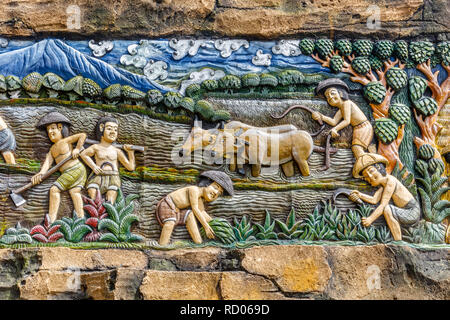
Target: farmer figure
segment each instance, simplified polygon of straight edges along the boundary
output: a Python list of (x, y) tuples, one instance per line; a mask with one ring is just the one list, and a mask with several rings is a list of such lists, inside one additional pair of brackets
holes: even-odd
[(128, 171), (133, 171), (136, 165), (134, 152), (130, 145), (124, 145), (124, 149), (127, 151), (128, 159), (125, 155), (123, 151), (113, 145), (118, 136), (118, 122), (115, 118), (109, 117), (103, 117), (98, 120), (95, 131), (97, 138), (101, 143), (91, 145), (91, 146), (81, 153), (81, 157), (85, 162), (93, 171), (89, 177), (87, 183), (87, 190), (90, 198), (95, 200), (97, 191), (106, 195), (106, 200), (114, 204), (117, 197), (117, 192), (121, 186), (121, 182), (119, 174), (119, 161)]
[(353, 175), (358, 178), (362, 178), (368, 182), (374, 187), (380, 187), (373, 196), (368, 195), (355, 190), (351, 192), (349, 199), (356, 202), (359, 199), (371, 204), (379, 204), (370, 216), (362, 218), (362, 224), (366, 227), (370, 226), (376, 219), (383, 215), (390, 230), (393, 236), (394, 240), (402, 240), (402, 237), (400, 225), (409, 226), (414, 224), (420, 220), (420, 206), (413, 196), (403, 184), (393, 176), (386, 173), (385, 166), (388, 162), (386, 158), (378, 154), (366, 153), (357, 159), (353, 169)]
[(11, 130), (10, 130), (5, 122), (1, 116), (0, 117), (0, 152), (4, 158), (5, 162), (8, 164), (13, 164), (17, 163), (15, 161), (14, 152), (16, 148), (16, 141), (14, 136)]
[(187, 186), (172, 192), (159, 201), (156, 207), (156, 217), (162, 228), (159, 245), (168, 245), (174, 227), (180, 225), (185, 225), (193, 241), (198, 244), (203, 242), (198, 228), (196, 218), (204, 228), (207, 237), (210, 239), (214, 238), (214, 232), (208, 223), (212, 219), (205, 210), (204, 202), (211, 202), (215, 200), (222, 194), (233, 196), (234, 191), (232, 182), (228, 175), (219, 171), (212, 170), (201, 173), (199, 182), (197, 186)]
[(341, 79), (332, 78), (321, 81), (316, 88), (316, 93), (319, 94), (324, 93), (327, 100), (328, 104), (339, 109), (333, 118), (328, 117), (318, 112), (313, 112), (312, 117), (315, 121), (320, 119), (333, 127), (330, 132), (333, 138), (339, 137), (339, 131), (349, 125), (353, 126), (352, 150), (355, 158), (358, 158), (367, 150), (373, 139), (373, 129), (371, 124), (358, 106), (348, 98), (348, 87)]
[[(84, 187), (87, 176), (86, 168), (78, 158), (81, 149), (85, 141), (86, 137), (86, 133), (81, 133), (69, 136), (69, 127), (71, 123), (65, 116), (58, 112), (51, 112), (42, 118), (36, 126), (41, 129), (46, 129), (49, 138), (53, 144), (47, 154), (44, 162), (39, 173), (32, 177), (33, 186), (42, 182), (42, 175), (46, 173), (54, 162), (57, 164), (68, 157), (73, 157), (58, 170), (62, 173), (50, 189), (49, 196), (49, 211), (50, 223), (56, 220), (60, 202), (61, 192), (68, 190), (74, 205), (74, 209), (78, 217), (84, 217), (83, 203), (81, 195), (81, 191)], [(75, 149), (72, 145), (76, 143)]]

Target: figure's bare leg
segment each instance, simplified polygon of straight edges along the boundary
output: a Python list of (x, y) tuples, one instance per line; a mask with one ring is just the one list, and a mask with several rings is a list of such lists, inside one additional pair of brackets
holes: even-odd
[(166, 245), (169, 243), (171, 235), (173, 231), (175, 225), (175, 221), (168, 221), (164, 223), (163, 226), (160, 237), (159, 244), (162, 245)]
[(386, 206), (383, 212), (385, 219), (392, 234), (395, 241), (396, 240), (397, 241), (402, 240), (402, 237), (400, 225), (398, 221), (393, 217), (392, 212), (389, 206)]
[(54, 186), (53, 185), (50, 189), (49, 194), (49, 212), (50, 222), (52, 223), (56, 220), (60, 203), (60, 197), (61, 192), (58, 187)]
[(76, 213), (79, 218), (83, 218), (84, 217), (83, 202), (81, 194), (81, 188), (77, 187), (70, 190), (69, 189), (69, 194), (70, 194), (74, 205), (74, 209)]
[(358, 158), (365, 153), (365, 149), (362, 146), (358, 145), (353, 145), (352, 147), (352, 151), (356, 160)]
[(281, 165), (281, 167), (283, 171), (287, 178), (288, 177), (292, 177), (294, 174), (294, 170), (293, 161), (290, 161), (286, 163)]
[(229, 168), (230, 172), (232, 172), (236, 171), (236, 155), (232, 154), (230, 158)]
[(114, 204), (116, 200), (117, 196), (117, 191), (113, 190), (108, 190), (106, 194), (106, 197), (107, 201), (108, 201), (112, 204)]
[(251, 172), (253, 177), (258, 177), (260, 175), (261, 169), (261, 164), (253, 164), (251, 167)]
[(186, 220), (186, 227), (194, 243), (198, 244), (202, 243), (202, 239), (200, 234), (196, 220), (193, 213), (190, 213)]
[(11, 151), (7, 151), (3, 153), (2, 154), (4, 158), (6, 163), (9, 164), (16, 164), (15, 158), (13, 153)]
[(89, 188), (87, 191), (90, 199), (95, 200), (97, 192), (97, 189), (95, 188)]

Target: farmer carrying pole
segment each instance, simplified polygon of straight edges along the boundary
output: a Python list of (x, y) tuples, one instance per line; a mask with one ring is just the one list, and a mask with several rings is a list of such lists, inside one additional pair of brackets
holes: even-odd
[(95, 199), (97, 193), (106, 194), (106, 200), (114, 204), (117, 196), (117, 192), (121, 186), (121, 182), (119, 174), (119, 161), (128, 171), (133, 171), (136, 165), (135, 162), (134, 148), (130, 145), (123, 145), (123, 149), (127, 152), (128, 157), (113, 143), (117, 140), (118, 134), (118, 122), (115, 118), (109, 117), (103, 117), (98, 120), (96, 128), (96, 134), (97, 138), (100, 142), (91, 146), (81, 153), (81, 156), (84, 161), (93, 171), (88, 179), (86, 188), (91, 199)]
[[(49, 138), (53, 144), (47, 154), (40, 171), (32, 177), (32, 185), (40, 184), (54, 161), (58, 164), (71, 156), (73, 158), (67, 161), (58, 169), (61, 173), (60, 177), (55, 181), (49, 192), (49, 212), (50, 222), (55, 222), (60, 204), (61, 191), (68, 191), (72, 199), (74, 205), (74, 209), (78, 217), (84, 217), (83, 204), (81, 195), (81, 191), (84, 187), (87, 176), (86, 168), (78, 158), (86, 138), (86, 133), (81, 133), (69, 136), (69, 127), (72, 123), (65, 116), (58, 112), (51, 112), (42, 118), (36, 126), (41, 129), (46, 129)], [(72, 147), (76, 142), (76, 148)]]

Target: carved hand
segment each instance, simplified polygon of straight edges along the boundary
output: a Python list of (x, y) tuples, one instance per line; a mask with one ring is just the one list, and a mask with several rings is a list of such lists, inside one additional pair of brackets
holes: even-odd
[(74, 148), (76, 149), (73, 149), (72, 153), (72, 157), (73, 159), (77, 159), (78, 158), (80, 154), (80, 150), (78, 148)]
[(99, 175), (103, 173), (103, 171), (99, 166), (95, 166), (93, 169), (94, 173), (97, 175)]
[(37, 174), (33, 176), (31, 180), (33, 185), (36, 185), (42, 182), (42, 173), (38, 172), (40, 173), (37, 173)]
[(361, 198), (361, 193), (357, 190), (353, 190), (350, 195), (349, 198), (351, 201), (356, 202)]
[(330, 130), (331, 136), (334, 138), (336, 138), (340, 136), (338, 132), (337, 132), (335, 128), (334, 128)]
[(363, 226), (368, 227), (372, 224), (372, 219), (371, 221), (370, 217), (362, 217), (361, 219)]
[(204, 228), (206, 235), (209, 239), (213, 239), (215, 238), (214, 233), (214, 232), (211, 227), (210, 227), (208, 223)]
[(129, 152), (133, 152), (132, 147), (132, 145), (127, 144), (126, 143), (123, 147), (125, 151)]
[(316, 111), (317, 112), (313, 112), (312, 114), (312, 118), (317, 121), (322, 119), (322, 114)]

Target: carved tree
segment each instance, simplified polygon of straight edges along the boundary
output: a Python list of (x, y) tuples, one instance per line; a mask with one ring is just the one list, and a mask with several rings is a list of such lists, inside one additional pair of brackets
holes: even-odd
[[(400, 170), (404, 167), (399, 156), (399, 147), (404, 135), (404, 128), (410, 114), (409, 109), (402, 105), (391, 108), (391, 100), (395, 92), (407, 85), (407, 76), (404, 70), (405, 64), (397, 43), (395, 44), (390, 41), (379, 41), (375, 45), (369, 40), (358, 40), (352, 43), (347, 40), (340, 40), (335, 43), (321, 39), (316, 42), (311, 56), (323, 66), (330, 68), (334, 73), (343, 72), (351, 75), (350, 80), (362, 84), (364, 88), (364, 96), (369, 102), (375, 121), (375, 133), (379, 139), (378, 153), (388, 159), (389, 163), (386, 169), (390, 174), (398, 162)], [(311, 47), (311, 43), (305, 41), (304, 45), (307, 52)]]
[[(439, 158), (441, 157), (435, 145), (436, 135), (442, 127), (437, 121), (438, 114), (446, 102), (449, 97), (450, 87), (450, 42), (443, 42), (437, 45), (436, 51), (432, 43), (426, 41), (412, 42), (410, 48), (410, 53), (412, 61), (416, 64), (416, 68), (426, 77), (420, 85), (421, 80), (416, 77), (410, 80), (410, 96), (415, 106), (414, 113), (416, 121), (421, 131), (422, 138), (415, 137), (414, 142), (418, 148), (425, 144), (431, 144), (435, 149), (434, 157)], [(438, 70), (433, 73), (432, 68), (432, 62), (441, 64), (447, 74), (446, 79), (439, 85), (438, 76), (441, 71)], [(427, 86), (431, 92), (431, 98), (424, 95)]]

